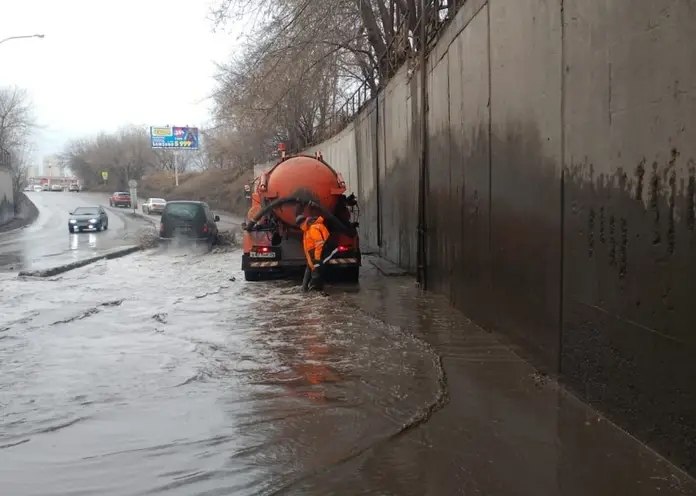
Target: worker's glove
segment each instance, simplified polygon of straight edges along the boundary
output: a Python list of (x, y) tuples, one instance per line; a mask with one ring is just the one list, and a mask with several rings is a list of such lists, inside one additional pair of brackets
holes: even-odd
[(313, 264), (315, 269), (317, 269), (321, 267), (322, 265), (322, 263), (320, 262), (316, 262)]

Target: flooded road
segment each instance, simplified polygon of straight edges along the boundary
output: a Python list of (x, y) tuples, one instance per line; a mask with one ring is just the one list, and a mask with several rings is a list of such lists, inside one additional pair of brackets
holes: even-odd
[(581, 496), (696, 495), (695, 481), (529, 366), (492, 334), (480, 330), (436, 296), (420, 294), (409, 277), (382, 277), (366, 260), (359, 287), (328, 287), (329, 296), (300, 294), (297, 281), (245, 282), (239, 267), (239, 253), (191, 254), (151, 250), (115, 260), (103, 261), (49, 279), (18, 278), (12, 273), (0, 274), (0, 488), (11, 496), (128, 495), (392, 495)]
[[(0, 233), (0, 271), (36, 270), (67, 263), (97, 255), (104, 251), (132, 244), (137, 240), (137, 229), (150, 225), (145, 220), (130, 217), (125, 209), (110, 208), (105, 195), (85, 193), (59, 192), (26, 192), (27, 197), (35, 204), (39, 211), (39, 217), (33, 224), (25, 228), (6, 233)], [(85, 232), (72, 234), (68, 232), (69, 212), (80, 206), (96, 206), (101, 204), (106, 208), (109, 219), (109, 230), (100, 232)]]
[(0, 459), (0, 480), (7, 495), (270, 494), (339, 465), (423, 418), (442, 395), (440, 360), (426, 344), (360, 311), (336, 304), (336, 299), (301, 295), (295, 282), (256, 284), (242, 282), (238, 253), (195, 255), (144, 252), (118, 260), (105, 261), (49, 279), (26, 280), (0, 274)]

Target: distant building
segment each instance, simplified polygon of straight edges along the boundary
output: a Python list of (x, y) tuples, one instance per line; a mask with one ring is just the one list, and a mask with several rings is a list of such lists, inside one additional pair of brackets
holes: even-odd
[(30, 166), (27, 171), (27, 176), (30, 178), (35, 177), (39, 177), (40, 175), (39, 167), (37, 166)]
[(53, 155), (44, 157), (43, 162), (43, 176), (50, 177), (63, 177), (63, 170), (61, 166), (60, 158), (56, 155)]

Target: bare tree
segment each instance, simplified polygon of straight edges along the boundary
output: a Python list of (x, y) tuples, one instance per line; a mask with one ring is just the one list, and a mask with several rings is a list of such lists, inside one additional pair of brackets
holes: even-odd
[(10, 154), (10, 166), (12, 173), (12, 177), (13, 195), (15, 199), (14, 207), (16, 215), (20, 213), (21, 204), (18, 200), (23, 190), (26, 186), (28, 182), (28, 177), (29, 165), (32, 159), (34, 148), (29, 142), (25, 142), (20, 145), (12, 147)]
[[(24, 90), (16, 87), (0, 88), (0, 148), (6, 151), (9, 155), (9, 163), (12, 174), (13, 197), (18, 199), (27, 181), (28, 165), (32, 148), (29, 141), (32, 132), (36, 125), (34, 114), (28, 93)], [(20, 201), (14, 201), (15, 214), (20, 205)]]
[(0, 146), (6, 150), (11, 152), (14, 147), (23, 146), (35, 127), (36, 123), (32, 107), (27, 91), (17, 87), (8, 87), (4, 88), (0, 88)]
[(91, 139), (76, 140), (67, 144), (62, 155), (62, 162), (74, 172), (86, 186), (91, 187), (97, 186), (102, 183), (102, 172), (108, 172), (110, 182), (116, 184), (120, 188), (125, 188), (130, 179), (140, 179), (147, 173), (158, 169), (160, 165), (160, 157), (151, 149), (149, 135), (145, 129), (137, 127), (127, 127), (114, 134), (102, 133)]
[[(424, 0), (425, 11), (420, 0), (216, 0), (211, 12), (214, 25), (218, 27), (233, 19), (244, 19), (250, 28), (242, 55), (219, 68), (217, 80), (218, 89), (214, 96), (216, 125), (225, 126), (238, 135), (252, 130), (254, 139), (267, 154), (271, 153), (278, 141), (284, 141), (292, 152), (300, 150), (339, 131), (362, 104), (374, 96), (407, 60), (416, 60), (415, 55), (427, 49), (427, 42), (463, 2), (451, 0)], [(426, 38), (422, 39), (421, 24)]]
[(171, 172), (177, 171), (181, 173), (187, 172), (193, 165), (195, 160), (200, 153), (199, 151), (191, 150), (181, 150), (161, 149), (152, 151), (157, 158), (157, 169), (159, 170)]

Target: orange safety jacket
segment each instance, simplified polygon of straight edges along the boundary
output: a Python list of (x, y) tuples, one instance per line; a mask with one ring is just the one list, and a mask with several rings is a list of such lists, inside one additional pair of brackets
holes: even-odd
[(302, 223), (300, 227), (303, 232), (303, 246), (309, 268), (314, 270), (316, 262), (321, 260), (322, 251), (326, 242), (329, 238), (329, 232), (324, 223), (323, 217), (319, 217), (312, 221), (309, 218)]

